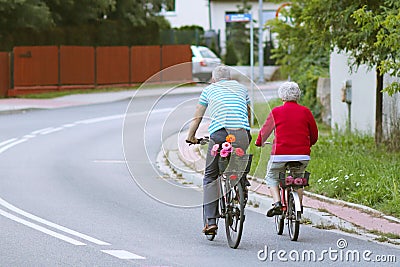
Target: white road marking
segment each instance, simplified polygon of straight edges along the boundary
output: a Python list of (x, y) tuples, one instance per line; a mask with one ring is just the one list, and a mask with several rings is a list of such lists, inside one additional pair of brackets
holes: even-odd
[(113, 256), (122, 259), (146, 259), (146, 258), (130, 252), (123, 250), (101, 250), (102, 252)]
[(114, 163), (125, 164), (128, 162), (124, 160), (93, 160), (94, 163)]
[(8, 140), (7, 140), (0, 143), (0, 147), (4, 145), (8, 144), (17, 140), (19, 140), (17, 138), (13, 138)]
[(10, 143), (9, 144), (4, 146), (0, 148), (0, 154), (4, 152), (10, 148), (15, 146), (19, 144), (27, 141), (29, 139), (22, 139), (18, 140), (17, 138), (17, 141)]
[(34, 224), (30, 222), (15, 216), (11, 214), (0, 209), (0, 215), (2, 215), (12, 220), (25, 225), (29, 227), (54, 237), (62, 240), (71, 244), (79, 246), (83, 246), (86, 245), (86, 244), (79, 241), (66, 236), (47, 229), (38, 225)]
[(36, 135), (37, 134), (41, 134), (39, 133), (45, 132), (51, 129), (54, 129), (54, 127), (49, 127), (47, 128), (36, 130), (30, 133)]
[(56, 132), (60, 131), (64, 129), (63, 127), (56, 127), (58, 128), (53, 128), (46, 130), (48, 131), (43, 131), (39, 134), (44, 135), (45, 135)]
[(77, 124), (88, 124), (100, 122), (111, 120), (123, 118), (126, 115), (124, 114), (119, 114), (121, 115), (117, 115), (102, 117), (96, 118), (84, 120), (74, 122)]
[(20, 209), (14, 206), (1, 198), (0, 199), (0, 205), (1, 205), (8, 209), (28, 218), (56, 229), (75, 236), (93, 243), (100, 245), (110, 245), (110, 244), (92, 237), (86, 235), (73, 230), (67, 228), (48, 221)]
[(71, 123), (69, 124), (65, 124), (61, 127), (68, 128), (73, 127), (77, 125), (75, 123)]
[(26, 135), (22, 138), (28, 139), (36, 137), (36, 135), (30, 134)]

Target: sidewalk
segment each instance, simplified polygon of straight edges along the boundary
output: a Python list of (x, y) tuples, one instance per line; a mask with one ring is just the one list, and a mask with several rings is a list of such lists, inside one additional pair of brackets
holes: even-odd
[[(375, 239), (383, 236), (394, 235), (400, 236), (400, 220), (391, 216), (387, 216), (378, 211), (372, 209), (368, 207), (329, 198), (308, 192), (306, 192), (304, 198), (303, 203), (305, 207), (303, 216), (308, 222), (317, 227), (324, 229), (337, 229), (349, 233), (361, 235), (371, 239)], [(186, 183), (189, 182), (197, 186), (201, 187), (205, 162), (205, 152), (198, 146), (187, 146), (185, 143), (185, 133), (172, 136), (164, 142), (164, 147), (165, 155), (159, 155), (159, 159), (163, 156), (173, 173), (177, 173), (184, 178)], [(273, 202), (268, 189), (262, 179), (250, 177), (251, 186), (249, 194), (249, 203), (260, 212), (265, 214), (266, 210), (270, 208)], [(198, 135), (207, 135), (207, 130), (203, 125), (198, 131)], [(391, 244), (400, 245), (400, 239), (387, 239)]]

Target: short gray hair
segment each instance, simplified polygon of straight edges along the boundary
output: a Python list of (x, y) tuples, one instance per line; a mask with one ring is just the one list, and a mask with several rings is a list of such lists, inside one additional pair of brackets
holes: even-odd
[(230, 71), (229, 67), (224, 65), (220, 65), (215, 68), (212, 73), (212, 78), (213, 78), (215, 82), (217, 82), (224, 79), (231, 79), (230, 72)]
[(279, 87), (278, 92), (278, 96), (284, 101), (298, 101), (301, 95), (301, 92), (299, 87), (297, 83), (293, 82), (285, 82)]

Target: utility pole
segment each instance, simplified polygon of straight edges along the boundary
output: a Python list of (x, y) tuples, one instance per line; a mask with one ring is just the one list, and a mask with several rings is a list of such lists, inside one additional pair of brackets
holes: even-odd
[(209, 30), (213, 29), (212, 28), (212, 23), (211, 8), (211, 0), (208, 0), (208, 7), (209, 23)]
[(259, 13), (258, 17), (259, 25), (259, 33), (258, 48), (259, 68), (259, 77), (258, 82), (260, 83), (264, 83), (264, 66), (263, 39), (263, 0), (259, 0)]

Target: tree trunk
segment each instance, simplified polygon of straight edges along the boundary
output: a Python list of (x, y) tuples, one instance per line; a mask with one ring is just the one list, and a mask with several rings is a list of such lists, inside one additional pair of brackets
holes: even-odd
[(379, 145), (383, 140), (383, 130), (382, 126), (383, 120), (382, 121), (383, 114), (382, 109), (383, 111), (383, 91), (382, 93), (383, 87), (383, 74), (382, 76), (380, 72), (377, 68), (376, 72), (376, 76), (377, 80), (376, 85), (376, 112), (375, 137), (375, 143)]

